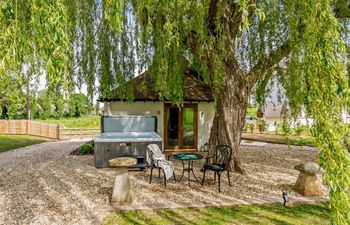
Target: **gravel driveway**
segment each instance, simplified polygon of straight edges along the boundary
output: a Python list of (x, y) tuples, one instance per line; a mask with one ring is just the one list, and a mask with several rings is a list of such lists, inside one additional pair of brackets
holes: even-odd
[(106, 216), (99, 211), (108, 211), (109, 203), (108, 194), (105, 190), (112, 185), (113, 178), (113, 174), (109, 174), (108, 170), (96, 170), (93, 166), (92, 156), (72, 156), (68, 154), (82, 144), (81, 142), (48, 142), (40, 144), (18, 149), (0, 154), (0, 224), (98, 224), (101, 217)]
[[(82, 144), (81, 142), (70, 142), (52, 142), (44, 143), (6, 152), (0, 154), (0, 224), (100, 224), (104, 217), (113, 211), (109, 204), (115, 173), (114, 169), (95, 169), (93, 163), (93, 156), (73, 156), (68, 154)], [(211, 175), (209, 175), (204, 186), (194, 182), (188, 188), (187, 177), (180, 182), (169, 181), (167, 187), (163, 187), (161, 180), (156, 176), (149, 185), (149, 172), (130, 172), (134, 195), (134, 205), (130, 208), (154, 208), (201, 207), (211, 205), (225, 205), (255, 203), (281, 202), (281, 192), (286, 189), (290, 194), (291, 201), (313, 201), (313, 198), (305, 198), (294, 192), (292, 187), (298, 176), (298, 172), (294, 168), (296, 164), (315, 160), (318, 149), (312, 148), (289, 147), (284, 145), (268, 144), (264, 146), (241, 146), (240, 155), (248, 175), (242, 175), (233, 173), (231, 179), (233, 187), (228, 186), (226, 174), (222, 177), (222, 192), (218, 194), (216, 185)], [(175, 164), (176, 176), (180, 176), (182, 169), (180, 162), (172, 160)], [(201, 178), (199, 170), (201, 162), (195, 164), (195, 173)], [(128, 208), (118, 208), (122, 210)]]

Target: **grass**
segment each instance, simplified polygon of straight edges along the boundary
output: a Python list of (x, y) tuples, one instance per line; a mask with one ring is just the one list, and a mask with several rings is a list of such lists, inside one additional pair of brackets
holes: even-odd
[(302, 146), (315, 146), (316, 148), (317, 144), (316, 139), (313, 137), (294, 137), (288, 136), (290, 137), (281, 137), (281, 140), (286, 144)]
[(97, 116), (80, 116), (82, 117), (65, 118), (55, 119), (51, 118), (46, 120), (34, 120), (36, 121), (50, 123), (61, 124), (68, 128), (100, 128), (100, 125), (101, 117)]
[(247, 132), (242, 134), (243, 139), (254, 141), (259, 141), (273, 143), (281, 144), (285, 144), (301, 146), (308, 146), (317, 147), (317, 143), (315, 137), (307, 135), (303, 135), (297, 136), (299, 135), (293, 135), (285, 136), (280, 134), (266, 133), (253, 133)]
[(146, 210), (141, 210), (122, 212), (116, 212), (112, 214), (104, 220), (104, 225), (121, 224), (145, 224), (149, 225), (153, 224), (157, 225), (168, 224), (196, 224), (200, 225), (213, 224), (249, 224), (253, 225), (268, 224), (291, 225), (322, 224), (329, 224), (328, 217), (329, 211), (325, 203), (312, 205), (308, 205), (298, 204), (285, 207), (281, 204), (259, 205), (249, 205), (225, 207), (191, 208), (180, 209)]
[(258, 106), (249, 106), (247, 109), (246, 116), (249, 116), (256, 117), (257, 115)]
[(0, 153), (3, 152), (14, 149), (27, 146), (44, 142), (48, 141), (48, 139), (37, 137), (30, 136), (24, 135), (0, 135)]

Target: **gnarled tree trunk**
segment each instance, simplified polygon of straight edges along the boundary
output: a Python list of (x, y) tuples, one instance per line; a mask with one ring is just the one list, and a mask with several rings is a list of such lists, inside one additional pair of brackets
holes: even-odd
[(237, 73), (233, 69), (224, 81), (224, 85), (217, 97), (216, 114), (214, 118), (209, 141), (209, 154), (212, 154), (214, 150), (213, 146), (220, 144), (225, 144), (231, 146), (233, 153), (231, 159), (230, 170), (243, 174), (245, 174), (245, 171), (241, 162), (240, 161), (238, 152), (240, 145), (242, 130), (245, 122), (244, 118), (247, 110), (250, 88), (246, 87), (246, 82), (241, 81)]

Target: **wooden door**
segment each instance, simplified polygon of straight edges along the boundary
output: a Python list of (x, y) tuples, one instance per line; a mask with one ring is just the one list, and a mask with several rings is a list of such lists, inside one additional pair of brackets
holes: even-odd
[(185, 104), (181, 109), (175, 106), (170, 104), (165, 104), (164, 107), (164, 145), (166, 150), (180, 150), (184, 149), (191, 150), (197, 150), (198, 128), (198, 104)]

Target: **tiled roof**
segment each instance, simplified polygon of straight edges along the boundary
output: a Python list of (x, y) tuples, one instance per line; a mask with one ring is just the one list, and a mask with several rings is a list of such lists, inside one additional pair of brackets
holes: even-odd
[[(186, 70), (184, 78), (184, 101), (214, 101), (213, 93), (209, 85), (205, 84), (205, 83), (199, 76), (196, 72), (190, 70)], [(148, 71), (147, 71), (142, 74), (138, 76), (133, 79), (134, 85), (133, 84), (134, 101), (160, 101), (160, 98), (158, 94), (154, 89), (154, 84)], [(116, 94), (110, 97), (104, 98), (100, 98), (99, 101), (118, 101), (125, 100), (127, 96), (119, 96)], [(114, 92), (118, 93), (118, 89)], [(145, 87), (147, 88), (142, 88), (142, 86)]]

